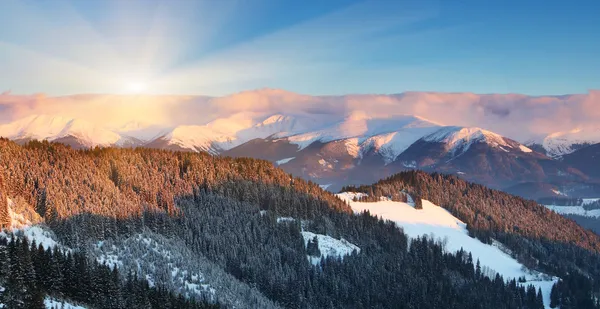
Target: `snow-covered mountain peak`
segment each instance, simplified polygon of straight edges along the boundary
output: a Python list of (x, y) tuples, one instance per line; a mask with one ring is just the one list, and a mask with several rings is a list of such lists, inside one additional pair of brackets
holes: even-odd
[(571, 130), (552, 133), (543, 138), (541, 142), (542, 146), (550, 157), (560, 157), (564, 155), (569, 154), (586, 145), (600, 143), (600, 127), (594, 127), (584, 128), (578, 127)]
[(293, 120), (293, 117), (280, 114), (276, 114), (268, 117), (258, 124), (255, 126), (265, 126), (277, 123), (281, 123), (286, 122)]
[(427, 141), (431, 141), (442, 142), (453, 145), (460, 142), (479, 141), (484, 141), (490, 143), (495, 143), (499, 145), (506, 145), (506, 143), (501, 135), (476, 127), (465, 127), (449, 126), (443, 128), (432, 134), (423, 138)]
[[(459, 150), (466, 151), (472, 145), (476, 143), (486, 143), (493, 147), (498, 147), (508, 152), (507, 148), (512, 148), (505, 138), (498, 134), (476, 127), (467, 127), (447, 126), (423, 138), (424, 141), (431, 142), (436, 142), (445, 143), (447, 151), (454, 152)], [(520, 150), (524, 152), (530, 152), (532, 151), (523, 146)]]

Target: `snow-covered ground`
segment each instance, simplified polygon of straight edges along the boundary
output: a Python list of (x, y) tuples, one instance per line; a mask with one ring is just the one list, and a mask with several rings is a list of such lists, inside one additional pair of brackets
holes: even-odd
[(316, 236), (318, 241), (318, 246), (321, 253), (320, 257), (307, 256), (310, 262), (314, 265), (318, 265), (322, 259), (326, 258), (330, 256), (336, 256), (342, 258), (347, 255), (350, 255), (354, 251), (360, 252), (360, 248), (344, 239), (336, 239), (327, 235), (317, 234), (303, 230), (302, 235), (304, 239), (305, 246), (307, 245), (309, 240), (311, 240)]
[(586, 198), (582, 200), (582, 205), (574, 206), (549, 205), (543, 205), (548, 208), (552, 210), (559, 214), (566, 215), (570, 214), (583, 216), (595, 218), (600, 218), (600, 209), (587, 210), (582, 207), (584, 206), (600, 200), (600, 198)]
[(353, 197), (363, 194), (350, 193), (346, 192), (337, 195), (349, 203), (353, 210), (357, 213), (367, 210), (373, 215), (393, 221), (410, 237), (416, 237), (426, 235), (431, 236), (444, 242), (446, 250), (453, 252), (463, 249), (472, 253), (474, 260), (479, 260), (486, 273), (496, 272), (502, 275), (505, 279), (525, 277), (528, 283), (541, 288), (546, 306), (549, 306), (549, 295), (551, 287), (558, 278), (544, 281), (545, 275), (525, 269), (522, 265), (503, 250), (502, 245), (497, 243), (492, 245), (485, 244), (476, 239), (469, 236), (466, 228), (466, 224), (441, 207), (435, 205), (427, 200), (423, 200), (423, 209), (415, 209), (413, 205), (408, 203), (388, 201), (372, 202), (354, 202)]
[(585, 216), (587, 217), (600, 218), (600, 209), (588, 210), (590, 211), (586, 210), (581, 206), (565, 206), (547, 205), (543, 205), (546, 207), (554, 211), (559, 214), (565, 215), (570, 214)]
[(85, 307), (74, 305), (70, 303), (62, 301), (52, 298), (46, 298), (44, 302), (46, 308), (49, 309), (86, 309)]

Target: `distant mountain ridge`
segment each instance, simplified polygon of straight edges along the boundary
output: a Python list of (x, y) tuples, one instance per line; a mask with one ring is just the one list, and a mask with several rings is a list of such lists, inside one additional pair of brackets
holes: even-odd
[[(581, 109), (600, 97), (594, 90), (586, 95), (532, 97), (521, 95), (481, 95), (466, 93), (445, 93), (411, 92), (389, 95), (310, 96), (276, 89), (259, 89), (222, 97), (178, 96), (114, 96), (90, 95), (59, 98), (28, 98), (26, 106), (38, 106), (38, 110), (50, 111), (47, 106), (56, 106), (51, 112), (37, 114), (0, 124), (0, 135), (19, 142), (35, 139), (61, 142), (78, 149), (101, 147), (142, 147), (196, 152), (205, 151), (213, 155), (259, 158), (269, 160), (289, 172), (314, 181), (335, 191), (343, 185), (369, 183), (403, 170), (419, 169), (449, 173), (499, 189), (510, 189), (525, 197), (555, 196), (555, 190), (582, 197), (597, 193), (599, 173), (588, 173), (587, 165), (595, 163), (594, 156), (574, 162), (571, 158), (588, 146), (600, 143), (600, 130), (589, 124), (566, 130), (562, 127), (541, 128), (544, 133), (533, 133), (527, 121), (511, 111), (538, 111), (539, 107), (550, 108), (564, 108), (565, 104)], [(19, 96), (0, 95), (0, 105), (9, 106), (19, 101)], [(81, 106), (93, 108), (97, 113), (79, 112)], [(485, 122), (485, 126), (464, 124)], [(444, 121), (429, 120), (430, 116)]]

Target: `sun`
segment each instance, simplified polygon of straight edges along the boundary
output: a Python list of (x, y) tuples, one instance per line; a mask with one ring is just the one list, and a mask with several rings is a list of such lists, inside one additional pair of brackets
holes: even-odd
[(147, 89), (147, 84), (143, 82), (138, 81), (136, 82), (130, 82), (127, 86), (127, 91), (131, 93), (138, 94), (145, 92)]

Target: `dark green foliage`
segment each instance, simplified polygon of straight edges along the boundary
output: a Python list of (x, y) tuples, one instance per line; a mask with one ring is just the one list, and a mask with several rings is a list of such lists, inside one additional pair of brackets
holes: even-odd
[(594, 292), (596, 290), (591, 282), (581, 275), (576, 274), (573, 274), (562, 277), (552, 288), (550, 297), (551, 301), (550, 307), (554, 308), (559, 307), (562, 309), (593, 309), (600, 308), (600, 304), (593, 299), (597, 300), (598, 294)]
[(318, 238), (316, 235), (314, 238), (309, 240), (307, 243), (306, 247), (307, 255), (315, 257), (320, 257), (321, 255), (320, 248), (319, 250)]
[[(29, 244), (27, 238), (20, 238), (13, 235), (8, 243), (6, 238), (0, 238), (0, 265), (8, 270), (1, 273), (0, 282), (5, 288), (4, 292), (0, 293), (0, 302), (7, 308), (40, 309), (45, 308), (44, 301), (46, 295), (98, 308), (145, 308), (182, 308), (186, 309), (219, 308), (217, 304), (199, 303), (184, 299), (168, 291), (149, 287), (147, 281), (132, 277), (122, 280), (116, 268), (112, 268), (87, 259), (85, 252), (64, 252), (57, 248), (47, 250), (33, 242)], [(139, 302), (140, 299), (147, 299), (147, 302)]]

